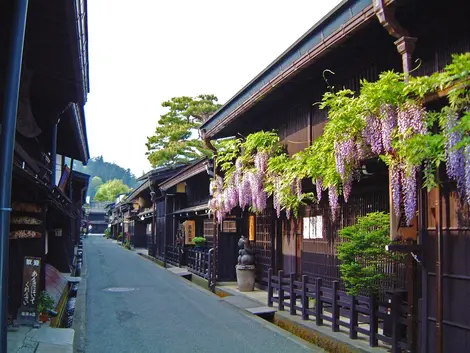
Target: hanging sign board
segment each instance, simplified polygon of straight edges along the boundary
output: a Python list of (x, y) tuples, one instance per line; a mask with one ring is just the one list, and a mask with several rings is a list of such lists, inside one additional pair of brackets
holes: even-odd
[(188, 220), (183, 223), (184, 227), (185, 237), (185, 244), (192, 244), (192, 242), (195, 236), (195, 221), (193, 220)]
[(23, 266), (23, 274), (22, 297), (21, 307), (18, 311), (17, 319), (19, 324), (35, 324), (37, 321), (37, 307), (39, 296), (41, 264), (41, 258), (25, 256)]
[(255, 217), (254, 215), (250, 215), (249, 218), (249, 240), (251, 241), (255, 241)]

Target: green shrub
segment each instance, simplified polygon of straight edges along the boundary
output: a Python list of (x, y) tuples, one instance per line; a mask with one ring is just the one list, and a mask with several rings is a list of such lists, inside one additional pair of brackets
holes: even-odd
[(193, 244), (195, 244), (197, 246), (204, 246), (206, 243), (206, 238), (204, 237), (195, 237), (193, 240)]
[(120, 232), (117, 238), (117, 240), (122, 240), (123, 238), (123, 234), (124, 233)]
[(131, 250), (131, 245), (129, 240), (128, 239), (125, 243), (125, 245), (124, 245), (126, 249)]
[(110, 228), (106, 228), (106, 230), (104, 232), (104, 236), (105, 238), (109, 238), (111, 234), (111, 230)]
[(360, 293), (369, 294), (377, 294), (380, 290), (380, 284), (386, 275), (381, 266), (386, 262), (398, 259), (398, 256), (394, 255), (384, 248), (391, 242), (389, 237), (390, 231), (390, 215), (382, 212), (373, 212), (357, 219), (357, 223), (351, 226), (344, 228), (338, 233), (346, 240), (337, 246), (337, 257), (341, 261), (340, 268), (341, 277), (346, 285), (347, 292), (352, 295), (356, 295)]
[(38, 304), (37, 308), (38, 312), (43, 313), (54, 309), (55, 303), (54, 299), (50, 296), (48, 292), (44, 290), (40, 294), (39, 298), (38, 299)]

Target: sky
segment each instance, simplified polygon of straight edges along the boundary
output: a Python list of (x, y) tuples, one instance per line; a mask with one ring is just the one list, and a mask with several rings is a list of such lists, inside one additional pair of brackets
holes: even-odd
[(139, 176), (152, 168), (145, 154), (147, 137), (153, 134), (159, 118), (165, 111), (161, 106), (162, 101), (179, 96), (196, 96), (200, 94), (215, 94), (221, 104), (228, 100), (341, 1), (337, 0), (175, 0), (88, 0), (88, 26), (90, 91), (85, 109), (89, 147), (92, 157), (102, 155), (105, 161), (116, 163)]

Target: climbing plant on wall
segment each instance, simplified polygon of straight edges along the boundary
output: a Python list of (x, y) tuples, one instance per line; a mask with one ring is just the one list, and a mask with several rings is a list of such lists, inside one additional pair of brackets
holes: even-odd
[[(224, 214), (237, 206), (259, 212), (266, 208), (266, 198), (272, 195), (274, 207), (279, 218), (281, 210), (285, 210), (288, 218), (292, 211), (296, 216), (300, 206), (307, 200), (320, 200), (324, 190), (328, 190), (329, 203), (334, 218), (340, 194), (347, 203), (361, 161), (371, 158), (380, 158), (389, 166), (391, 178), (393, 210), (398, 214), (403, 204), (407, 222), (410, 223), (416, 213), (417, 171), (421, 169), (424, 173), (424, 187), (431, 188), (436, 185), (436, 168), (445, 161), (448, 177), (456, 181), (459, 193), (470, 202), (470, 52), (453, 56), (452, 62), (442, 71), (429, 76), (411, 77), (407, 81), (403, 74), (391, 71), (383, 72), (375, 83), (362, 80), (359, 93), (344, 89), (325, 93), (320, 104), (320, 109), (328, 109), (328, 120), (322, 136), (306, 149), (290, 157), (275, 132), (259, 132), (249, 135), (244, 140), (238, 139), (229, 142), (219, 151), (216, 159), (224, 174), (224, 179), (218, 177), (211, 184), (212, 199), (210, 206), (221, 221)], [(425, 107), (426, 100), (435, 95), (446, 95), (448, 103), (441, 111), (428, 111)], [(301, 180), (305, 178), (311, 178), (316, 187), (316, 194), (301, 192)]]

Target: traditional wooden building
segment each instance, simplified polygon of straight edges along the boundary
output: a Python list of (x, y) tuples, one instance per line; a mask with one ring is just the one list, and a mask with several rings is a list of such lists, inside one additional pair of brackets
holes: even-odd
[(91, 202), (86, 209), (86, 217), (87, 215), (86, 226), (89, 233), (103, 234), (108, 227), (108, 224), (105, 219), (106, 215), (106, 206), (111, 202)]
[[(407, 65), (410, 70), (411, 56), (421, 59), (413, 75), (432, 74), (451, 62), (451, 54), (470, 51), (470, 26), (460, 8), (460, 2), (451, 0), (444, 5), (437, 1), (386, 1), (350, 0), (342, 2), (274, 61), (200, 127), (204, 140), (248, 134), (256, 131), (277, 129), (290, 154), (304, 149), (322, 134), (327, 116), (318, 106), (324, 92), (332, 87), (358, 90), (361, 79), (376, 80), (379, 73), (389, 70), (402, 71)], [(407, 339), (409, 350), (425, 352), (436, 352), (436, 337), (444, 337), (441, 352), (459, 351), (470, 344), (470, 323), (465, 296), (470, 288), (470, 280), (466, 258), (461, 251), (468, 247), (470, 239), (464, 210), (458, 210), (452, 185), (448, 184), (443, 193), (447, 208), (443, 231), (445, 235), (439, 248), (435, 247), (437, 236), (435, 198), (423, 191), (419, 194), (420, 214), (411, 228), (401, 230), (411, 242), (421, 250), (421, 264), (407, 258), (407, 269), (414, 268), (406, 274), (402, 265), (397, 271), (393, 287), (403, 289), (411, 311)], [(328, 287), (335, 280), (340, 280), (335, 245), (338, 240), (338, 229), (353, 223), (357, 217), (373, 211), (390, 211), (388, 170), (381, 162), (364, 163), (361, 179), (354, 187), (348, 204), (340, 199), (340, 217), (333, 223), (326, 194), (319, 204), (305, 207), (298, 221), (274, 217), (271, 208), (256, 216), (245, 213), (245, 224), (254, 223), (256, 228), (254, 240), (256, 250), (257, 282), (265, 285), (269, 268), (321, 278)], [(436, 265), (442, 265), (444, 287), (436, 292), (435, 287), (438, 282)], [(303, 221), (313, 221), (317, 225), (314, 232), (304, 233)], [(436, 328), (439, 310), (443, 314)], [(313, 187), (305, 180), (303, 188)], [(331, 70), (334, 75), (324, 71)]]
[(129, 233), (132, 246), (142, 248), (147, 248), (151, 254), (155, 253), (156, 238), (154, 230), (155, 228), (155, 211), (158, 207), (159, 201), (162, 197), (161, 191), (158, 187), (159, 183), (169, 178), (180, 170), (183, 166), (174, 166), (170, 167), (161, 167), (150, 171), (137, 179), (143, 183), (133, 191), (126, 197), (126, 201), (132, 204), (133, 210), (129, 211), (125, 219), (129, 224)]
[[(12, 195), (9, 241), (8, 312), (11, 318), (24, 318), (32, 304), (23, 295), (23, 282), (31, 279), (23, 277), (23, 271), (32, 260), (39, 265), (39, 280), (34, 293), (30, 292), (31, 299), (36, 296), (45, 288), (44, 263), (52, 265), (61, 272), (70, 273), (74, 254), (73, 246), (78, 242), (81, 210), (88, 185), (89, 176), (72, 170), (74, 160), (87, 163), (89, 156), (84, 110), (88, 89), (87, 19), (85, 2), (38, 1), (30, 3), (27, 9), (27, 19), (23, 53), (14, 149)], [(9, 97), (6, 92), (9, 88), (7, 78), (10, 73), (13, 53), (7, 49), (16, 38), (13, 34), (22, 8), (15, 6), (22, 2), (3, 1), (0, 6), (0, 91), (3, 97)], [(4, 107), (9, 102), (1, 100), (0, 106)]]
[[(163, 182), (159, 186), (166, 200), (166, 213), (157, 213), (157, 237), (161, 239), (164, 249), (164, 260), (178, 266), (187, 265), (189, 270), (205, 278), (209, 277), (211, 253), (215, 229), (214, 220), (209, 213), (208, 204), (209, 200), (210, 162), (208, 158), (203, 158), (192, 163), (178, 173)], [(226, 219), (220, 229), (220, 235), (218, 241), (218, 249), (220, 256), (224, 258), (223, 262), (218, 263), (217, 270), (218, 281), (230, 281), (235, 279), (235, 267), (238, 255), (237, 246), (241, 231), (240, 215), (234, 213), (230, 219)], [(195, 237), (205, 237), (206, 245), (195, 248), (193, 241)]]
[(132, 203), (127, 202), (127, 194), (118, 195), (114, 203), (110, 204), (110, 205), (107, 209), (107, 217), (108, 221), (111, 226), (111, 232), (110, 236), (114, 239), (118, 239), (118, 236), (122, 233), (123, 236), (128, 229), (125, 229), (125, 221), (126, 213), (133, 207)]

